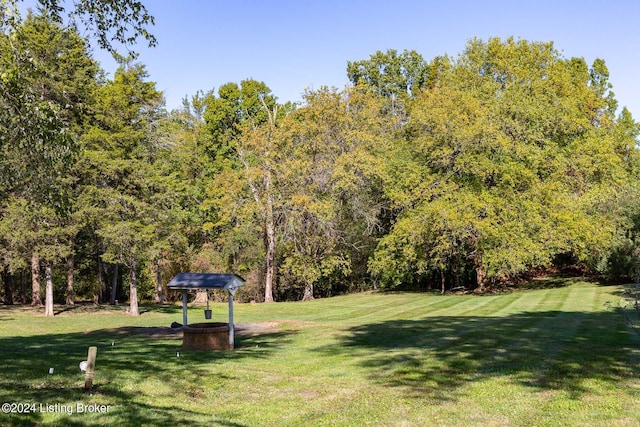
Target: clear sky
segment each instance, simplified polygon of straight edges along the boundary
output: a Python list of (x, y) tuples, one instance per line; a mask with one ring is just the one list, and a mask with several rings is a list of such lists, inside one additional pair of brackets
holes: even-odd
[[(265, 82), (282, 102), (300, 100), (304, 89), (325, 86), (344, 87), (348, 82), (346, 75), (346, 61), (366, 59), (377, 50), (415, 50), (427, 60), (446, 53), (456, 58), (470, 38), (513, 37), (534, 41), (553, 41), (556, 48), (566, 57), (584, 57), (589, 65), (598, 57), (605, 60), (610, 72), (610, 80), (620, 105), (628, 107), (636, 120), (640, 120), (640, 0), (539, 0), (535, 1), (361, 0), (143, 0), (156, 22), (153, 32), (158, 40), (157, 48), (135, 47), (140, 54), (139, 61), (147, 65), (150, 77), (165, 94), (168, 109), (180, 107), (182, 98), (203, 90), (214, 89), (225, 83), (251, 78)], [(115, 68), (113, 61), (104, 53), (96, 52), (96, 57), (110, 74)]]

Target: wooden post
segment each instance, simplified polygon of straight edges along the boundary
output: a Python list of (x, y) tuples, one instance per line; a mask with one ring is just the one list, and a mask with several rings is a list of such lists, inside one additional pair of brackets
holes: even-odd
[(229, 349), (232, 350), (234, 349), (234, 333), (233, 312), (233, 295), (230, 291), (229, 294)]
[(87, 367), (85, 375), (85, 382), (84, 391), (91, 390), (94, 377), (95, 364), (97, 351), (97, 347), (93, 346), (88, 348), (88, 352)]
[(187, 320), (187, 303), (188, 301), (187, 290), (182, 290), (183, 311), (183, 326), (185, 327), (188, 325)]

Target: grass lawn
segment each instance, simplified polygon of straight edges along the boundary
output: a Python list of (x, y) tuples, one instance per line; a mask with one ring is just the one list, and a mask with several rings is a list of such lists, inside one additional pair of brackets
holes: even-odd
[[(35, 411), (20, 414), (0, 412), (0, 425), (87, 426), (117, 425), (216, 426), (568, 426), (640, 426), (640, 337), (630, 329), (619, 309), (622, 288), (567, 279), (550, 281), (546, 287), (493, 296), (445, 296), (416, 293), (365, 293), (303, 303), (237, 304), (235, 308), (236, 323), (276, 322), (277, 328), (249, 336), (237, 336), (235, 352), (181, 352), (181, 337), (152, 337), (130, 327), (166, 326), (182, 319), (181, 307), (145, 307), (140, 318), (126, 317), (123, 307), (80, 307), (64, 311), (50, 319), (27, 307), (0, 307), (0, 401), (26, 405)], [(98, 346), (94, 390), (83, 394), (84, 377), (77, 365), (86, 358), (88, 346)], [(213, 321), (226, 319), (226, 304), (215, 304)], [(203, 321), (203, 307), (190, 309), (190, 322)], [(92, 414), (93, 405), (104, 405), (108, 412)]]

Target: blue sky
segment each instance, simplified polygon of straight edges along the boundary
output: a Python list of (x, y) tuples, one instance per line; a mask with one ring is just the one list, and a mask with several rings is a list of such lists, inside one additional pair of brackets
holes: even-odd
[[(556, 48), (566, 57), (584, 57), (589, 65), (599, 56), (607, 62), (617, 100), (631, 110), (636, 120), (640, 120), (640, 1), (628, 0), (505, 1), (331, 0), (316, 1), (296, 0), (145, 0), (145, 4), (157, 21), (153, 31), (158, 40), (157, 48), (136, 47), (140, 62), (146, 64), (150, 77), (165, 94), (168, 109), (180, 107), (183, 96), (189, 96), (200, 90), (209, 90), (231, 81), (238, 82), (246, 78), (264, 81), (281, 101), (300, 101), (303, 90), (327, 85), (342, 88), (347, 84), (346, 61), (365, 59), (377, 50), (417, 50), (427, 61), (437, 55), (446, 54), (457, 57), (469, 39), (512, 36), (533, 41), (553, 41)], [(113, 61), (104, 53), (96, 52), (96, 57), (111, 74), (115, 68)]]

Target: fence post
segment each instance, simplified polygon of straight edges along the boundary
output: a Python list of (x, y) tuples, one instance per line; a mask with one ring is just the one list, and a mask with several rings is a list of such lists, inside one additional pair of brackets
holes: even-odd
[(88, 348), (88, 352), (87, 367), (85, 375), (85, 382), (84, 391), (91, 390), (94, 377), (95, 364), (97, 351), (97, 347), (93, 346)]

